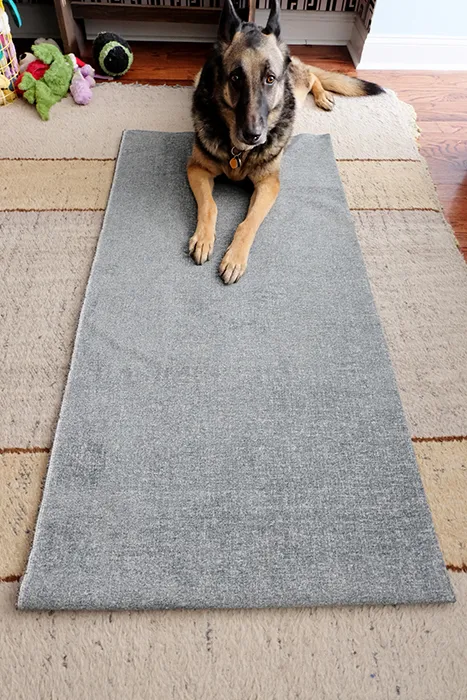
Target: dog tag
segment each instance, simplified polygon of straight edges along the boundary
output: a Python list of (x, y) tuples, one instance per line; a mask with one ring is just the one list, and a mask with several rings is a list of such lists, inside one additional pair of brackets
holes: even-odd
[(236, 150), (234, 146), (231, 151), (233, 157), (232, 158), (229, 162), (229, 164), (232, 169), (236, 169), (240, 167), (241, 167), (241, 157), (240, 159), (241, 152), (237, 153), (235, 152)]
[(234, 156), (229, 162), (229, 164), (232, 169), (236, 169), (240, 167), (241, 167), (241, 162), (240, 158), (237, 157), (239, 156)]

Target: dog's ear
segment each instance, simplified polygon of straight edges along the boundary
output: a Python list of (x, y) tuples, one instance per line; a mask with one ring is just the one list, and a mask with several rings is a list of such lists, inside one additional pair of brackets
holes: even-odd
[(279, 4), (278, 0), (270, 0), (270, 12), (266, 27), (263, 31), (264, 34), (274, 34), (279, 40), (281, 31), (280, 26), (280, 13)]
[(236, 12), (231, 0), (224, 0), (224, 2), (221, 14), (218, 30), (218, 40), (224, 43), (230, 43), (232, 40), (236, 32), (240, 29), (241, 21)]

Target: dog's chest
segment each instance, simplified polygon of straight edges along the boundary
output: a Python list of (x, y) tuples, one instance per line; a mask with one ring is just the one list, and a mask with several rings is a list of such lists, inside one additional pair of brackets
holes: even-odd
[(228, 164), (222, 166), (223, 171), (226, 176), (230, 179), (234, 181), (240, 181), (244, 179), (247, 175), (245, 167), (238, 167), (234, 169)]

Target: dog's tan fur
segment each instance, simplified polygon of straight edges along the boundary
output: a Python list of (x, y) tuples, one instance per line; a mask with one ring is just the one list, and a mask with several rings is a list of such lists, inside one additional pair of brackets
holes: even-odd
[[(251, 247), (258, 229), (277, 198), (280, 187), (279, 171), (283, 151), (291, 135), (291, 128), (275, 152), (269, 153), (267, 158), (258, 158), (253, 147), (245, 146), (238, 142), (232, 93), (227, 83), (223, 87), (219, 110), (230, 135), (230, 143), (242, 152), (242, 166), (234, 169), (228, 164), (232, 156), (218, 142), (207, 135), (205, 125), (194, 110), (195, 130), (199, 140), (194, 146), (187, 168), (189, 182), (198, 206), (198, 218), (196, 230), (189, 242), (189, 252), (197, 264), (203, 264), (211, 257), (215, 239), (217, 209), (213, 196), (214, 177), (223, 174), (233, 180), (250, 179), (255, 187), (246, 218), (238, 227), (219, 267), (220, 276), (227, 285), (237, 282), (245, 272)], [(349, 96), (367, 95), (364, 82), (307, 65), (293, 57), (288, 66), (288, 84), (292, 89), (296, 106), (301, 106), (308, 94), (312, 94), (318, 107), (330, 111), (334, 105), (334, 99), (330, 91)], [(272, 32), (261, 38), (259, 45), (251, 46), (242, 32), (238, 30), (227, 45), (221, 45), (223, 65), (227, 74), (241, 60), (243, 70), (247, 73), (252, 84), (261, 79), (261, 67), (266, 61), (277, 74), (289, 52)], [(267, 119), (267, 129), (272, 129), (278, 122), (284, 99), (284, 84), (277, 83), (268, 95), (271, 104)], [(199, 74), (194, 82), (196, 87), (200, 79)], [(209, 150), (204, 147), (208, 142)]]

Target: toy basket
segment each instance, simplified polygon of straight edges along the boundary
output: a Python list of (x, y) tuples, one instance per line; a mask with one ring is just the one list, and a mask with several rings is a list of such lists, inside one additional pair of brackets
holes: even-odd
[(14, 87), (14, 82), (18, 74), (18, 64), (15, 47), (13, 43), (10, 28), (8, 17), (4, 7), (3, 0), (0, 0), (0, 106), (10, 103), (15, 99), (16, 95)]

